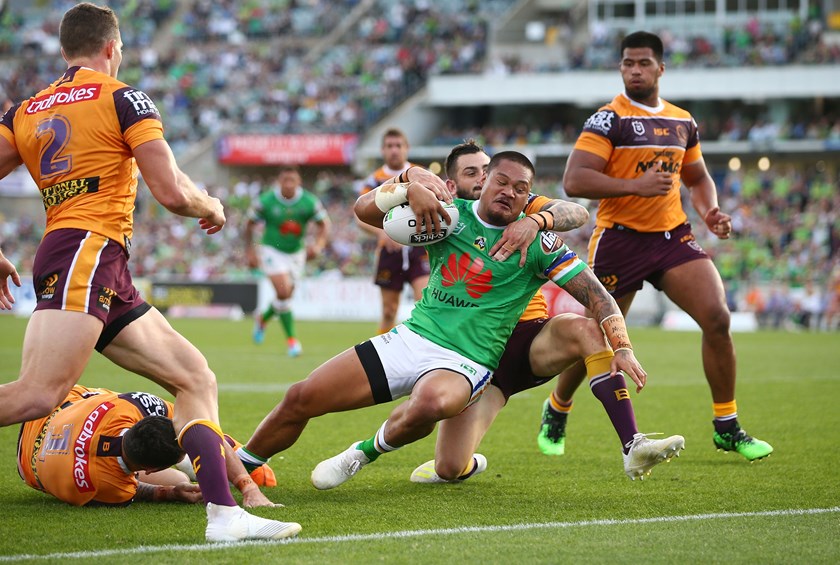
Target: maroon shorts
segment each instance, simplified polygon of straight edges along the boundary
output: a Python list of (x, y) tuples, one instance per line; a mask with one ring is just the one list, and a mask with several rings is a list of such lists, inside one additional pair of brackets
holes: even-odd
[(133, 285), (127, 266), (128, 257), (124, 248), (119, 244), (101, 235), (77, 229), (59, 229), (47, 234), (38, 247), (33, 266), (33, 281), (37, 302), (35, 310), (54, 309), (87, 313), (103, 321), (104, 325), (96, 350), (102, 351), (124, 327), (147, 312), (150, 308)]
[(430, 272), (429, 259), (424, 247), (411, 247), (407, 246), (396, 252), (387, 251), (384, 247), (379, 250), (375, 278), (375, 284), (383, 288), (401, 291), (405, 283), (410, 283), (421, 276), (429, 276)]
[(554, 377), (540, 377), (533, 374), (529, 359), (529, 352), (532, 343), (549, 319), (543, 318), (517, 323), (507, 343), (505, 349), (498, 366), (493, 375), (491, 384), (497, 386), (502, 392), (506, 401), (512, 395), (522, 391), (542, 385)]
[(641, 289), (644, 281), (648, 281), (656, 288), (661, 290), (660, 282), (664, 273), (677, 266), (698, 259), (709, 259), (708, 255), (697, 242), (693, 234), (689, 223), (685, 223), (672, 230), (664, 232), (638, 232), (622, 226), (611, 228), (596, 228), (589, 243), (589, 259), (592, 270), (611, 295), (616, 299)]

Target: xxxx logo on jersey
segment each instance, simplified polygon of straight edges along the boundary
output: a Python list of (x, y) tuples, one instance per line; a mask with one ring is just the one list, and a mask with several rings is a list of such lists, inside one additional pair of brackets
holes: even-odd
[(459, 282), (463, 282), (470, 297), (478, 299), (492, 289), (492, 270), (488, 269), (484, 270), (484, 261), (480, 258), (472, 258), (466, 252), (458, 256), (451, 254), (442, 268), (442, 287), (452, 287)]

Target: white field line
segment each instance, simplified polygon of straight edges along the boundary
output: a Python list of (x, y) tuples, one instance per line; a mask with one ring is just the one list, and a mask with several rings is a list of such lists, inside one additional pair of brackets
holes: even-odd
[(609, 519), (562, 522), (531, 523), (489, 526), (468, 526), (453, 528), (432, 529), (316, 537), (311, 538), (301, 537), (286, 540), (268, 541), (247, 541), (216, 544), (212, 543), (181, 545), (142, 546), (132, 548), (56, 553), (38, 555), (34, 554), (0, 555), (0, 562), (40, 560), (86, 559), (116, 556), (142, 555), (164, 552), (181, 552), (212, 551), (293, 544), (311, 544), (372, 541), (441, 535), (455, 535), (467, 533), (488, 533), (546, 529), (563, 529), (596, 526), (631, 525), (662, 523), (672, 523), (758, 517), (779, 517), (813, 515), (840, 512), (840, 507), (795, 509), (747, 512), (696, 514), (690, 515), (629, 519)]

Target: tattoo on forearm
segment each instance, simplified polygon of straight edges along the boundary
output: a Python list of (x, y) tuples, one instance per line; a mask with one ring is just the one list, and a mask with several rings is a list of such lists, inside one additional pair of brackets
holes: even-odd
[(543, 211), (551, 213), (554, 219), (553, 230), (551, 231), (564, 232), (569, 231), (577, 228), (586, 223), (589, 217), (589, 213), (584, 207), (574, 203), (563, 201), (556, 201), (545, 207)]
[(621, 313), (615, 302), (591, 270), (587, 268), (562, 286), (568, 293), (586, 308), (590, 315), (598, 321), (602, 320), (608, 316)]
[(146, 483), (139, 483), (136, 491), (135, 498), (136, 500), (149, 501), (153, 500), (154, 494), (157, 486)]

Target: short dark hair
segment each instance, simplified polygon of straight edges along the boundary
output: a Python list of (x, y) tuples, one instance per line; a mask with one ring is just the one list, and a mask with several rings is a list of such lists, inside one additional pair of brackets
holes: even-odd
[(71, 59), (96, 55), (108, 41), (119, 38), (119, 24), (117, 16), (111, 8), (98, 6), (91, 3), (84, 2), (76, 5), (65, 13), (59, 25), (59, 41), (66, 57)]
[(620, 57), (623, 57), (625, 48), (649, 48), (653, 51), (654, 55), (658, 62), (662, 63), (664, 55), (664, 49), (662, 41), (656, 34), (644, 31), (638, 31), (625, 36), (620, 45)]
[(135, 423), (122, 437), (122, 451), (125, 457), (132, 463), (144, 469), (158, 469), (170, 467), (182, 459), (185, 453), (179, 445), (172, 420), (163, 416), (148, 416)]
[(290, 172), (300, 174), (300, 171), (298, 167), (294, 165), (284, 165), (279, 168), (278, 172), (278, 176), (283, 174), (284, 173)]
[(453, 147), (446, 159), (445, 164), (445, 172), (448, 178), (453, 178), (455, 174), (455, 169), (457, 161), (461, 156), (485, 152), (484, 148), (477, 143), (475, 139), (469, 138), (462, 143)]
[(529, 169), (532, 175), (532, 180), (536, 175), (535, 168), (531, 161), (523, 154), (515, 151), (503, 151), (493, 155), (488, 165), (487, 170), (488, 175), (492, 170), (498, 166), (501, 161), (512, 161), (521, 165)]

